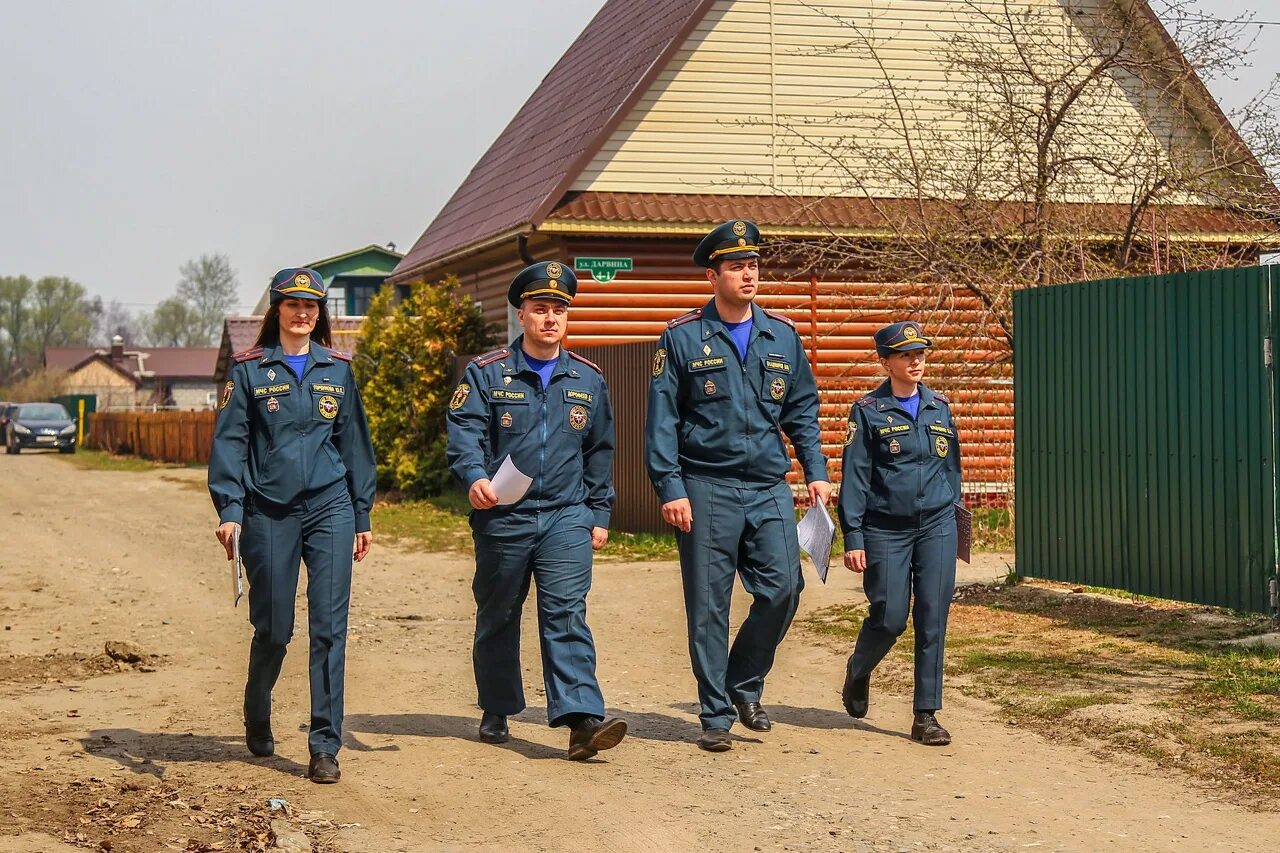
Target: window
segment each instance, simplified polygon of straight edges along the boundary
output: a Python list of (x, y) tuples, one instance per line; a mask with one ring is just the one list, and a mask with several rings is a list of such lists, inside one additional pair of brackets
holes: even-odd
[(346, 287), (340, 286), (330, 286), (327, 293), (327, 307), (331, 317), (347, 316), (346, 303)]

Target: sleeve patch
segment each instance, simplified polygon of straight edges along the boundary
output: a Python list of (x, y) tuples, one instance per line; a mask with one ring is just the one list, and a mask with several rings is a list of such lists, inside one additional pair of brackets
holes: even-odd
[(461, 408), (465, 403), (472, 389), (470, 385), (466, 383), (460, 383), (457, 387), (449, 404), (449, 410), (455, 411)]

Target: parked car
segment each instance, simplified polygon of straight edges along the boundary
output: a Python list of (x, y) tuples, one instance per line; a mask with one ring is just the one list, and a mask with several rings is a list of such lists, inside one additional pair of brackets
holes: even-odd
[(18, 454), (25, 448), (39, 448), (56, 449), (63, 453), (74, 453), (76, 448), (76, 426), (63, 406), (57, 403), (26, 403), (9, 407), (5, 430), (5, 449), (7, 454)]

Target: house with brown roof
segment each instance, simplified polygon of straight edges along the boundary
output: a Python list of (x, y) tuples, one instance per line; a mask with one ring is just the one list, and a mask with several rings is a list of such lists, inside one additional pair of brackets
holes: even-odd
[(118, 335), (109, 348), (81, 347), (48, 347), (44, 355), (45, 368), (67, 372), (61, 383), (62, 394), (95, 395), (97, 412), (115, 409), (156, 408), (195, 410), (212, 408), (217, 401), (214, 374), (218, 349), (210, 347), (144, 347), (127, 349)]
[[(941, 91), (954, 84), (943, 69), (957, 33), (996, 45), (1000, 29), (965, 17), (977, 7), (955, 0), (830, 0), (608, 0), (485, 153), (397, 267), (389, 280), (401, 284), (458, 277), (490, 321), (516, 328), (504, 297), (510, 279), (524, 264), (549, 259), (572, 261), (581, 283), (571, 316), (570, 345), (577, 348), (655, 340), (670, 319), (707, 301), (710, 288), (689, 257), (698, 238), (724, 220), (748, 217), (760, 225), (767, 241), (889, 240), (921, 204), (952, 204), (954, 199), (928, 200), (895, 184), (850, 186), (846, 176), (873, 168), (876, 155), (904, 157), (904, 142), (870, 124), (849, 123), (853, 103), (868, 113), (887, 107), (883, 100), (864, 101), (890, 80), (902, 115), (940, 116)], [(964, 330), (982, 325), (981, 306), (963, 294), (940, 305), (884, 268), (835, 273), (784, 265), (771, 271), (767, 251), (761, 305), (788, 314), (808, 343), (822, 392), (823, 433), (829, 457), (838, 460), (848, 406), (879, 381), (870, 335), (878, 326), (909, 316), (922, 321), (942, 344), (936, 357), (953, 365), (948, 389), (967, 437), (966, 485), (996, 492), (1011, 480), (1013, 430), (1011, 352), (997, 342), (972, 343)], [(1165, 138), (1239, 153), (1250, 180), (1263, 180), (1252, 156), (1193, 72), (1176, 92), (1185, 110), (1154, 115), (1144, 111), (1156, 95), (1117, 75), (1098, 104), (1118, 140), (1143, 139), (1161, 154)], [(1143, 229), (1163, 241), (1223, 246), (1247, 261), (1275, 242), (1275, 231), (1199, 196), (1163, 198), (1144, 212)], [(1027, 0), (1053, 38), (1085, 39), (1085, 15), (1124, 14), (1150, 54), (1184, 64), (1178, 49), (1144, 0), (1093, 0), (1084, 4)], [(1082, 156), (1078, 189), (1062, 205), (1087, 213), (1098, 245), (1119, 239), (1134, 191)], [(847, 155), (823, 158), (805, 128), (821, 128)], [(846, 49), (859, 31), (881, 40), (882, 53), (870, 56)], [(1020, 217), (1026, 211), (1009, 204), (997, 216)], [(849, 144), (859, 133), (875, 144)]]

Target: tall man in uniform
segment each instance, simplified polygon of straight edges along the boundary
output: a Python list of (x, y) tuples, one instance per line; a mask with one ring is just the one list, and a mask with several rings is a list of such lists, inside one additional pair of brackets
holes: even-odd
[[(477, 565), (472, 589), (478, 606), (473, 661), (482, 716), (478, 735), (483, 742), (502, 743), (509, 739), (508, 716), (525, 710), (519, 655), (520, 615), (532, 581), (536, 581), (539, 629), (549, 725), (570, 727), (568, 758), (581, 761), (617, 745), (627, 733), (626, 721), (607, 718), (596, 674), (594, 642), (586, 621), (586, 598), (591, 584), (592, 552), (606, 545), (614, 492), (611, 479), (615, 432), (607, 386), (597, 365), (560, 347), (578, 281), (571, 269), (557, 262), (541, 262), (524, 269), (511, 283), (507, 300), (515, 307), (524, 333), (506, 347), (472, 359), (449, 404), (447, 458), (452, 472), (468, 491)], [(516, 467), (534, 480), (525, 495), (513, 504), (499, 506), (491, 479), (508, 455)]]
[[(766, 675), (795, 614), (803, 585), (792, 493), (785, 479), (791, 464), (782, 434), (789, 436), (804, 470), (811, 502), (826, 505), (831, 489), (821, 448), (816, 384), (799, 336), (789, 319), (754, 305), (759, 279), (758, 228), (748, 221), (726, 221), (701, 240), (693, 258), (704, 269), (714, 297), (703, 307), (672, 320), (661, 337), (653, 362), (646, 427), (646, 465), (662, 505), (663, 518), (677, 529), (693, 672), (698, 684), (703, 732), (697, 745), (713, 752), (731, 749), (730, 729), (735, 717), (753, 731), (768, 731), (772, 725), (760, 702)], [(736, 574), (754, 601), (730, 651), (728, 640), (730, 599)]]

